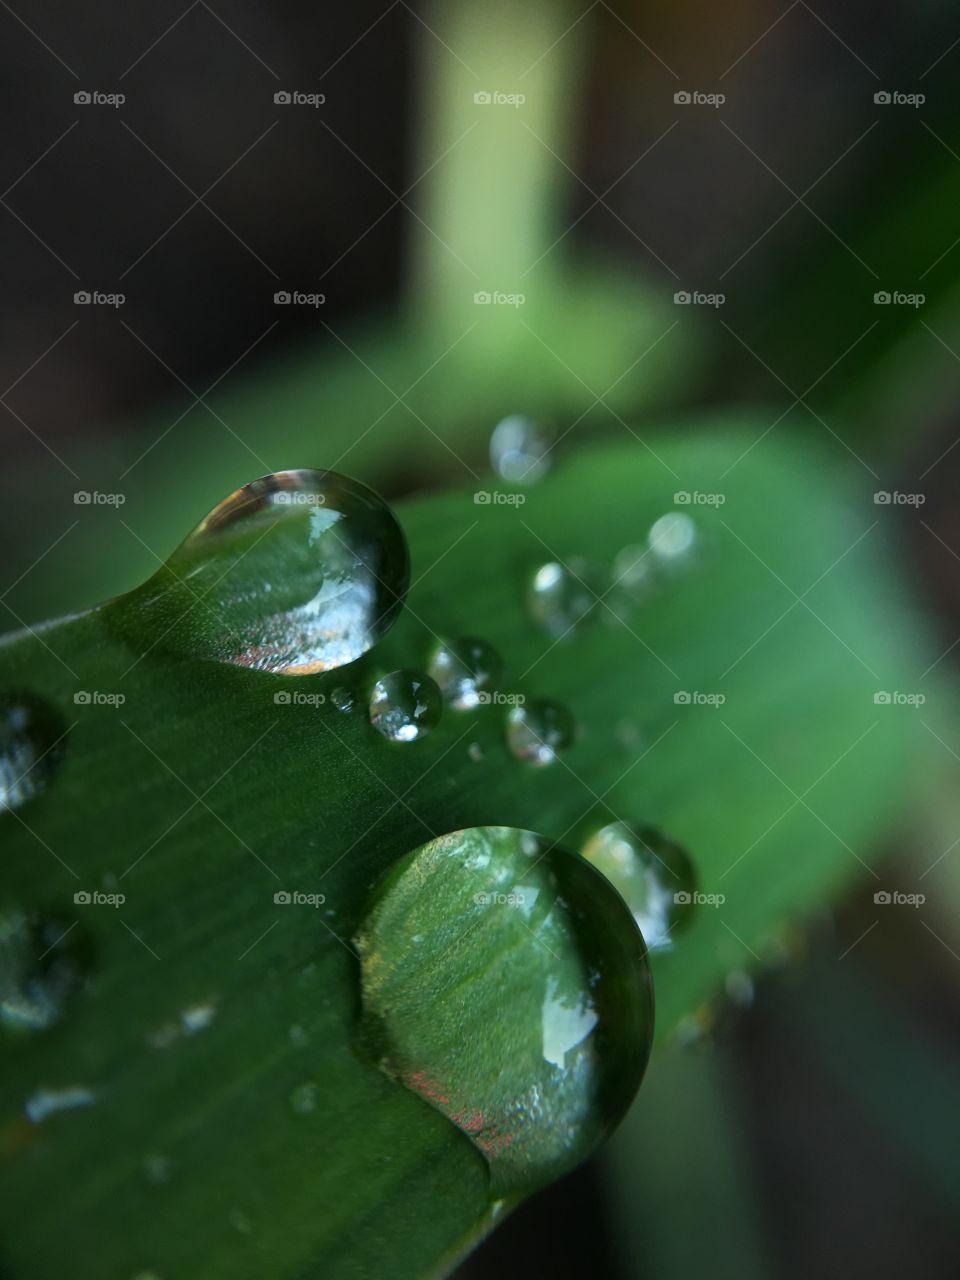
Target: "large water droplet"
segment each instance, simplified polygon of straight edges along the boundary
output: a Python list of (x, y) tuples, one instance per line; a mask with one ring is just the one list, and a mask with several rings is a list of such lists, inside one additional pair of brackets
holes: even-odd
[(13, 692), (0, 697), (0, 810), (19, 808), (43, 790), (63, 759), (67, 727), (61, 717), (45, 703), (30, 695)]
[(572, 634), (598, 607), (602, 593), (598, 571), (580, 557), (574, 557), (567, 564), (551, 561), (540, 566), (533, 575), (527, 595), (528, 610), (533, 620), (556, 639)]
[(89, 942), (78, 924), (11, 910), (0, 915), (0, 1023), (14, 1030), (42, 1030), (55, 1024), (63, 1015), (68, 1001), (82, 984), (89, 970), (91, 959)]
[(138, 637), (195, 657), (287, 675), (305, 675), (334, 669), (356, 660), (386, 633), (402, 606), (410, 575), (404, 535), (387, 505), (366, 486), (331, 471), (295, 470), (274, 473), (249, 483), (226, 498), (200, 523), (148, 583), (116, 602), (109, 611), (126, 631), (135, 626)]
[(546, 699), (537, 699), (511, 709), (507, 718), (506, 737), (508, 748), (515, 757), (538, 766), (545, 766), (553, 763), (559, 754), (568, 748), (573, 741), (575, 724), (572, 714), (562, 704)]
[(653, 828), (634, 828), (623, 822), (614, 822), (600, 829), (583, 846), (582, 855), (611, 881), (631, 910), (650, 950), (670, 948), (676, 934), (689, 925), (693, 915), (696, 880), (693, 864), (685, 851)]
[(642, 939), (621, 899), (585, 861), (531, 833), (503, 827), (485, 827), (453, 832), (416, 849), (393, 866), (378, 889), (356, 942), (360, 956), (364, 1013), (360, 1044), (384, 1069), (448, 1117), (479, 1147), (489, 1162), (493, 1194), (532, 1188), (555, 1179), (584, 1159), (619, 1122), (638, 1087), (648, 1057), (653, 1025), (652, 988)]
[(520, 415), (511, 415), (501, 420), (493, 432), (490, 443), (490, 457), (493, 468), (504, 480), (514, 484), (532, 484), (540, 480), (549, 468), (555, 436), (552, 430), (530, 418)]
[(686, 563), (691, 555), (696, 541), (696, 526), (693, 519), (687, 514), (679, 512), (669, 512), (655, 521), (648, 534), (648, 543), (652, 554), (659, 566), (667, 569), (680, 567)]
[(369, 708), (371, 724), (388, 740), (408, 743), (424, 736), (439, 722), (442, 711), (442, 696), (434, 681), (419, 671), (408, 669), (402, 669), (388, 674), (376, 683), (371, 693)]
[(428, 666), (428, 672), (452, 707), (461, 710), (473, 709), (483, 701), (482, 695), (495, 689), (502, 675), (503, 666), (500, 656), (490, 643), (467, 636), (452, 643), (440, 643), (434, 651)]

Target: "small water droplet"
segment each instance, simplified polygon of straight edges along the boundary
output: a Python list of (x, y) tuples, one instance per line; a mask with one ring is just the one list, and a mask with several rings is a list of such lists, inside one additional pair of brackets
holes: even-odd
[(0, 1023), (13, 1030), (42, 1030), (55, 1024), (63, 1015), (68, 1001), (84, 982), (91, 965), (92, 949), (79, 924), (11, 910), (0, 915)]
[(56, 1090), (38, 1089), (27, 1101), (24, 1106), (25, 1115), (34, 1124), (42, 1123), (51, 1115), (61, 1111), (92, 1106), (97, 1099), (93, 1091), (84, 1086), (77, 1085)]
[(353, 693), (340, 685), (332, 690), (330, 697), (331, 704), (339, 711), (343, 713), (349, 712), (353, 709), (355, 701)]
[(368, 487), (331, 471), (300, 470), (277, 472), (254, 481), (225, 498), (191, 533), (149, 582), (113, 604), (107, 613), (121, 628), (186, 655), (286, 675), (305, 675), (336, 669), (358, 658), (387, 633), (402, 605), (410, 576), (404, 535), (387, 505)]
[(482, 746), (476, 742), (471, 742), (467, 749), (467, 753), (470, 759), (474, 762), (480, 762), (484, 757), (484, 752)]
[(238, 1208), (232, 1208), (228, 1213), (228, 1222), (239, 1234), (248, 1235), (252, 1234), (253, 1229), (249, 1218)]
[(500, 656), (492, 645), (481, 639), (466, 637), (451, 643), (440, 643), (433, 652), (428, 667), (428, 673), (452, 707), (459, 710), (472, 710), (483, 701), (481, 695), (495, 689), (502, 675), (503, 665)]
[(755, 983), (750, 973), (745, 970), (738, 969), (730, 972), (727, 976), (725, 982), (725, 990), (728, 997), (735, 1006), (742, 1009), (748, 1008), (753, 1004), (755, 997)]
[(690, 516), (681, 512), (668, 512), (653, 523), (648, 535), (648, 542), (652, 555), (660, 567), (667, 568), (678, 567), (686, 561), (694, 547), (696, 539), (696, 525)]
[(419, 671), (408, 669), (402, 669), (388, 674), (376, 683), (370, 696), (370, 722), (388, 740), (396, 742), (410, 742), (425, 736), (439, 722), (442, 711), (442, 695), (434, 681)]
[(143, 1162), (144, 1172), (148, 1180), (155, 1185), (165, 1185), (170, 1181), (172, 1172), (172, 1163), (169, 1157), (157, 1152), (152, 1152), (145, 1157)]
[(555, 638), (562, 638), (573, 634), (595, 611), (603, 594), (597, 570), (582, 558), (574, 557), (566, 565), (556, 561), (544, 563), (534, 573), (527, 595), (528, 612), (533, 620)]
[(289, 1101), (292, 1109), (298, 1114), (309, 1114), (315, 1111), (317, 1103), (317, 1085), (312, 1082), (306, 1082), (299, 1085), (291, 1092)]
[(508, 748), (516, 758), (539, 766), (545, 766), (553, 763), (561, 753), (567, 749), (573, 741), (575, 724), (572, 714), (562, 704), (546, 699), (536, 699), (511, 709), (507, 718), (506, 737)]
[(490, 457), (493, 468), (503, 479), (512, 484), (533, 484), (540, 480), (549, 469), (555, 434), (551, 429), (523, 415), (511, 415), (501, 420), (492, 433), (490, 444)]
[(656, 557), (649, 546), (633, 544), (622, 548), (615, 557), (612, 568), (613, 585), (635, 601), (646, 599), (652, 592), (655, 582)]
[(620, 897), (582, 859), (532, 833), (500, 826), (452, 832), (416, 849), (395, 864), (377, 890), (356, 942), (361, 959), (363, 1013), (359, 1050), (453, 1121), (487, 1157), (494, 1195), (534, 1188), (560, 1176), (585, 1158), (620, 1120), (638, 1087), (648, 1057), (653, 1024), (652, 989), (643, 941)]
[(695, 912), (694, 898), (696, 882), (693, 865), (685, 850), (650, 827), (634, 828), (623, 822), (614, 822), (603, 827), (588, 840), (581, 851), (583, 856), (610, 880), (629, 906), (650, 950), (661, 950), (672, 946), (676, 933), (689, 925)]
[(0, 810), (16, 810), (42, 792), (60, 765), (64, 756), (67, 727), (59, 714), (41, 700), (25, 693), (11, 692), (0, 697)]

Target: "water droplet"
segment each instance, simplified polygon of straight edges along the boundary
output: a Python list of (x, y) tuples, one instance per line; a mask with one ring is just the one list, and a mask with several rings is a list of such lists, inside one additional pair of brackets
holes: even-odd
[(83, 983), (91, 964), (91, 948), (79, 925), (13, 910), (0, 915), (0, 1023), (14, 1030), (40, 1030), (54, 1025), (62, 1016), (68, 1001)]
[(597, 609), (602, 592), (598, 571), (581, 558), (573, 557), (567, 565), (552, 561), (541, 565), (534, 574), (527, 595), (528, 612), (533, 620), (556, 639), (570, 635)]
[(172, 1164), (170, 1158), (160, 1153), (152, 1152), (145, 1157), (143, 1162), (144, 1172), (148, 1180), (155, 1185), (165, 1185), (171, 1180)]
[(27, 1101), (24, 1106), (25, 1115), (34, 1124), (42, 1123), (51, 1115), (60, 1111), (92, 1106), (96, 1100), (94, 1092), (87, 1087), (78, 1085), (56, 1090), (38, 1089)]
[(403, 669), (387, 674), (375, 684), (370, 697), (370, 722), (388, 740), (398, 742), (411, 742), (424, 736), (439, 722), (442, 711), (442, 696), (434, 681), (419, 671), (408, 669)]
[(612, 574), (614, 586), (633, 600), (644, 600), (651, 594), (655, 581), (656, 558), (649, 546), (635, 545), (624, 546), (617, 554), (612, 565)]
[(552, 700), (537, 699), (511, 709), (507, 718), (506, 736), (508, 748), (516, 758), (540, 766), (552, 764), (561, 752), (567, 749), (573, 741), (575, 725), (572, 714), (562, 705)]
[(558, 1177), (584, 1159), (618, 1123), (638, 1087), (648, 1056), (653, 1024), (652, 991), (643, 940), (619, 897), (582, 859), (532, 833), (500, 826), (451, 832), (411, 852), (394, 865), (377, 890), (356, 942), (361, 959), (363, 1011), (359, 1049), (455, 1123), (488, 1158), (493, 1194), (534, 1188)]
[(340, 685), (332, 690), (330, 697), (331, 704), (339, 711), (345, 713), (350, 712), (353, 708), (355, 702), (353, 693)]
[(693, 549), (696, 539), (696, 526), (691, 516), (678, 512), (669, 512), (655, 521), (648, 534), (648, 542), (650, 550), (658, 565), (664, 568), (678, 567), (686, 561)]
[(244, 1235), (248, 1235), (252, 1234), (252, 1225), (248, 1217), (238, 1208), (232, 1208), (228, 1213), (228, 1220), (231, 1226), (239, 1233)]
[(692, 862), (684, 850), (651, 827), (634, 828), (622, 822), (615, 822), (603, 827), (588, 840), (581, 851), (583, 856), (608, 878), (629, 906), (650, 950), (666, 949), (672, 945), (676, 933), (689, 925), (694, 911), (695, 874)]
[(274, 473), (249, 483), (226, 498), (193, 530), (161, 569), (145, 585), (114, 603), (109, 612), (122, 627), (186, 655), (286, 675), (304, 675), (336, 669), (359, 658), (388, 631), (401, 607), (410, 577), (405, 536), (387, 505), (366, 486), (331, 471), (299, 470)]
[(466, 637), (449, 644), (441, 643), (435, 648), (428, 667), (428, 672), (452, 707), (459, 710), (473, 709), (483, 701), (481, 695), (495, 689), (502, 675), (502, 660), (492, 645), (480, 639)]
[(523, 415), (510, 415), (502, 420), (493, 431), (490, 443), (490, 457), (493, 468), (503, 479), (513, 484), (533, 484), (540, 480), (549, 468), (555, 436), (552, 430)]
[(484, 752), (482, 746), (477, 742), (471, 742), (467, 749), (467, 753), (470, 759), (474, 762), (480, 762), (484, 757)]
[(67, 726), (59, 715), (43, 701), (27, 694), (13, 692), (0, 696), (0, 811), (18, 809), (43, 790), (61, 763), (64, 753)]
[(317, 1085), (312, 1082), (306, 1082), (297, 1086), (290, 1094), (290, 1106), (298, 1114), (309, 1114), (315, 1111), (317, 1103)]

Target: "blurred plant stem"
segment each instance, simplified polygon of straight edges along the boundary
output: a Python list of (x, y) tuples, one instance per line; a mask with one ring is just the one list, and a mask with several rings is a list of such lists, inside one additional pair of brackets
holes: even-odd
[(567, 0), (529, 0), (521, 9), (505, 0), (484, 4), (434, 4), (428, 12), (419, 50), (422, 92), (414, 174), (424, 174), (414, 197), (421, 215), (411, 250), (410, 302), (442, 322), (460, 317), (472, 307), (475, 292), (528, 294), (557, 271), (551, 248), (564, 231), (560, 216), (570, 175), (571, 132), (587, 44), (576, 5)]
[(652, 1276), (706, 1276), (719, 1280), (761, 1280), (773, 1274), (762, 1235), (756, 1181), (730, 1062), (719, 1047), (673, 1053), (655, 1063), (633, 1108), (601, 1157), (612, 1225), (622, 1262), (621, 1274), (631, 1280)]

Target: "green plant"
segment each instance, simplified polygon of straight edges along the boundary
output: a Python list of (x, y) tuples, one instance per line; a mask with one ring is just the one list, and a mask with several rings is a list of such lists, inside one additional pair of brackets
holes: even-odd
[[(862, 851), (904, 819), (926, 764), (911, 708), (875, 706), (876, 691), (899, 688), (922, 643), (883, 556), (869, 499), (828, 476), (817, 452), (758, 439), (763, 422), (717, 422), (707, 436), (659, 436), (656, 460), (633, 444), (576, 454), (516, 504), (481, 506), (457, 491), (398, 505), (414, 568), (407, 606), (387, 636), (354, 664), (322, 676), (286, 677), (193, 659), (117, 630), (106, 607), (10, 636), (0, 646), (0, 685), (9, 694), (38, 699), (65, 723), (62, 756), (41, 793), (1, 817), (6, 846), (3, 909), (18, 960), (25, 921), (61, 922), (79, 981), (62, 986), (62, 1017), (7, 1036), (0, 1152), (4, 1262), (13, 1276), (171, 1276), (419, 1276), (443, 1269), (495, 1219), (484, 1158), (455, 1125), (355, 1051), (361, 991), (354, 942), (376, 881), (402, 856), (434, 835), (471, 826), (508, 824), (575, 847), (612, 817), (659, 826), (691, 851), (702, 890), (725, 902), (703, 907), (675, 949), (654, 957), (657, 1052), (733, 969), (759, 966), (776, 927), (818, 905), (862, 869)], [(550, 767), (530, 770), (505, 750), (503, 708), (449, 709), (422, 742), (389, 743), (369, 725), (365, 701), (384, 671), (424, 667), (438, 636), (480, 635), (501, 653), (508, 687), (561, 702), (578, 726), (573, 747)], [(546, 560), (608, 567), (624, 546), (638, 543), (683, 490), (724, 494), (725, 504), (695, 508), (699, 561), (636, 606), (607, 591), (572, 635), (558, 642), (529, 618), (525, 599), (533, 573)], [(279, 691), (330, 695), (341, 686), (353, 694), (354, 710), (274, 699)], [(324, 911), (275, 904), (277, 890), (324, 894)], [(123, 907), (73, 905), (77, 890), (125, 894)], [(25, 973), (2, 952), (8, 999)], [(123, 701), (75, 703), (80, 690), (123, 695)], [(76, 1104), (50, 1111), (50, 1094), (69, 1089)], [(679, 693), (723, 694), (706, 706)], [(42, 1206), (58, 1206), (54, 1232)]]

